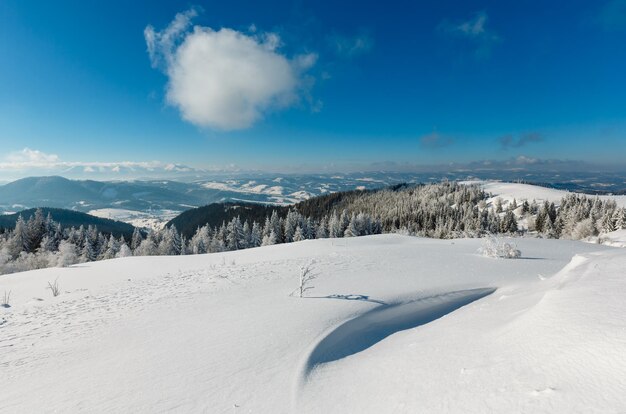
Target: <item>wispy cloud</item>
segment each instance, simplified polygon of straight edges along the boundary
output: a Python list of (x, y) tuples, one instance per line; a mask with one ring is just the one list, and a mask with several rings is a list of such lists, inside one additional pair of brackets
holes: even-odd
[(59, 162), (59, 157), (55, 154), (47, 154), (41, 151), (28, 148), (24, 148), (23, 150), (9, 153), (5, 158), (7, 162), (3, 163), (0, 163), (0, 166), (5, 164), (8, 165), (47, 165)]
[(486, 12), (480, 11), (468, 20), (453, 22), (446, 20), (442, 21), (437, 27), (438, 31), (446, 35), (471, 42), (474, 52), (477, 57), (485, 57), (489, 56), (493, 47), (502, 42), (502, 38), (494, 31), (487, 27), (488, 20), (488, 16)]
[(516, 137), (512, 135), (506, 135), (497, 139), (500, 144), (502, 149), (506, 150), (512, 148), (520, 148), (525, 146), (529, 144), (542, 142), (545, 140), (543, 135), (537, 132), (530, 132)]
[(605, 29), (610, 31), (626, 29), (626, 0), (610, 0), (603, 5), (600, 10), (596, 19), (597, 23), (601, 25)]
[(454, 140), (450, 137), (442, 135), (438, 132), (434, 132), (429, 134), (424, 135), (419, 138), (420, 145), (424, 148), (431, 149), (441, 148), (449, 146), (453, 144)]
[(372, 38), (369, 34), (363, 33), (355, 36), (347, 36), (339, 34), (334, 34), (327, 37), (327, 41), (332, 50), (340, 57), (349, 58), (355, 57), (369, 52), (373, 48), (374, 42)]
[(148, 54), (153, 67), (162, 69), (168, 77), (166, 94), (168, 103), (178, 108), (183, 118), (194, 125), (224, 130), (246, 129), (265, 116), (266, 112), (287, 108), (298, 102), (301, 95), (308, 99), (308, 90), (314, 83), (305, 74), (316, 62), (318, 55), (311, 53), (289, 57), (279, 51), (283, 43), (278, 33), (260, 32), (255, 26), (253, 32), (242, 32), (227, 28), (216, 30), (209, 27), (192, 26), (192, 19), (198, 15), (198, 9), (191, 9), (177, 15), (167, 27), (159, 31), (148, 25), (144, 31)]

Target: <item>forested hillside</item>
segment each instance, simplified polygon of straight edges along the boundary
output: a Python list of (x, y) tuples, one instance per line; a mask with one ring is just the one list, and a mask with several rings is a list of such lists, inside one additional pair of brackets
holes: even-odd
[[(355, 197), (369, 192), (381, 190), (360, 190), (356, 191), (337, 192), (312, 198), (298, 203), (292, 206), (275, 206), (264, 204), (257, 204), (245, 202), (235, 203), (236, 202), (216, 203), (205, 206), (188, 210), (182, 213), (167, 223), (167, 227), (175, 226), (181, 234), (188, 238), (192, 236), (198, 228), (206, 225), (214, 227), (238, 217), (243, 221), (254, 222), (262, 222), (274, 212), (281, 218), (285, 218), (289, 211), (295, 210), (306, 216), (319, 218), (348, 203)], [(393, 186), (390, 190), (398, 189), (402, 186)]]
[[(133, 235), (134, 228), (131, 224), (104, 218), (97, 217), (81, 212), (64, 209), (43, 207), (39, 209), (44, 216), (51, 216), (55, 222), (66, 228), (85, 226), (96, 226), (100, 232), (108, 235), (111, 234), (118, 238), (122, 236), (129, 238)], [(26, 221), (36, 214), (38, 209), (33, 208), (9, 215), (0, 215), (0, 228), (9, 229), (13, 229), (20, 216)]]

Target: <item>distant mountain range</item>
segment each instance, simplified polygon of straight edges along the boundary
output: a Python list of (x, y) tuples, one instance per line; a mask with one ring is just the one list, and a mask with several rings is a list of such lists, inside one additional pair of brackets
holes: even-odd
[(31, 207), (54, 207), (86, 211), (99, 208), (112, 207), (126, 208), (136, 210), (147, 210), (151, 208), (173, 208), (179, 210), (204, 202), (202, 198), (188, 192), (188, 186), (173, 182), (115, 182), (85, 181), (71, 180), (56, 176), (51, 177), (31, 177), (18, 180), (0, 187), (0, 209), (7, 211)]
[(25, 178), (0, 186), (0, 212), (15, 212), (23, 209), (43, 206), (69, 209), (86, 212), (103, 209), (113, 209), (142, 212), (154, 212), (171, 211), (178, 212), (216, 202), (251, 202), (275, 205), (286, 205), (293, 204), (317, 195), (356, 189), (376, 188), (400, 182), (414, 182), (425, 179), (432, 182), (436, 178), (420, 177), (409, 174), (389, 174), (377, 173), (371, 174), (328, 175), (291, 175), (281, 176), (264, 174), (232, 175), (215, 175), (210, 178), (191, 182), (183, 182), (164, 180), (134, 181), (111, 181), (71, 180), (58, 176)]

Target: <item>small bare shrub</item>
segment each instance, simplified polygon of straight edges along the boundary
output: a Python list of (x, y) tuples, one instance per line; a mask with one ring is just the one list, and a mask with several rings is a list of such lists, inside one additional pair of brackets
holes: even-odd
[(60, 295), (60, 287), (58, 283), (58, 278), (52, 283), (53, 282), (48, 282), (48, 287), (46, 288), (50, 289), (53, 296), (54, 297), (56, 297)]
[(10, 306), (10, 297), (11, 291), (8, 292), (8, 294), (5, 290), (2, 302), (0, 305), (5, 308), (9, 308)]
[(315, 288), (309, 284), (315, 279), (317, 275), (313, 271), (313, 260), (305, 265), (303, 265), (300, 269), (299, 286), (297, 290), (300, 298), (304, 297), (306, 291)]

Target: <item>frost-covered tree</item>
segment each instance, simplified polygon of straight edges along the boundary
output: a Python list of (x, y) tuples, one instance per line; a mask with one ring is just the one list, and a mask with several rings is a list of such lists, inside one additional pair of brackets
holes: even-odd
[(344, 237), (356, 237), (360, 236), (358, 226), (355, 213), (353, 214), (344, 233)]
[(140, 245), (143, 240), (141, 233), (138, 228), (135, 228), (133, 232), (131, 240), (131, 244), (130, 246), (133, 251), (138, 249)]
[(114, 258), (117, 256), (120, 247), (118, 242), (115, 238), (115, 237), (111, 235), (108, 239), (106, 247), (101, 257), (101, 260), (105, 260)]
[(303, 231), (301, 227), (298, 225), (295, 230), (293, 237), (293, 241), (296, 242), (301, 241), (306, 239)]
[(261, 246), (263, 240), (262, 239), (262, 231), (259, 224), (260, 223), (254, 222), (251, 230), (249, 246), (252, 247), (257, 247)]
[(287, 214), (284, 220), (284, 242), (288, 243), (294, 241), (294, 236), (297, 226), (299, 226), (299, 214), (292, 210), (290, 210)]
[(276, 234), (275, 234), (274, 230), (271, 230), (269, 234), (263, 238), (262, 245), (263, 246), (267, 246), (276, 244), (277, 242)]
[(135, 250), (134, 253), (137, 256), (151, 256), (156, 255), (160, 252), (157, 247), (156, 240), (153, 232), (149, 232), (147, 236), (140, 244)]
[(208, 252), (211, 241), (209, 225), (205, 225), (197, 229), (197, 230), (192, 237), (189, 242), (189, 249), (191, 254), (203, 254)]
[(62, 240), (59, 245), (58, 252), (56, 256), (56, 266), (61, 267), (66, 267), (79, 262), (76, 246), (71, 242), (66, 240)]
[(514, 233), (518, 231), (518, 226), (517, 221), (513, 212), (508, 210), (503, 217), (500, 223), (500, 231), (503, 233)]
[(614, 216), (615, 224), (615, 228), (618, 230), (622, 229), (626, 229), (626, 208), (619, 208), (621, 209), (615, 211)]
[(30, 251), (28, 227), (21, 215), (17, 219), (15, 227), (12, 234), (11, 242), (9, 246), (9, 250), (10, 256), (14, 258), (19, 256), (21, 252), (28, 252)]
[(606, 233), (612, 232), (615, 231), (615, 225), (613, 219), (613, 213), (611, 212), (606, 212), (603, 216), (601, 222), (601, 226), (600, 231)]
[(328, 230), (328, 221), (326, 217), (323, 217), (320, 221), (316, 229), (315, 234), (316, 238), (320, 239), (329, 237)]
[(329, 219), (328, 225), (329, 237), (334, 238), (342, 237), (343, 235), (343, 230), (342, 230), (340, 221), (336, 211), (333, 211), (332, 215)]
[(245, 247), (245, 237), (242, 224), (240, 218), (236, 217), (230, 221), (226, 228), (226, 246), (228, 250), (238, 250)]
[(495, 199), (494, 204), (495, 212), (497, 213), (501, 213), (503, 212), (502, 199), (499, 197)]
[(28, 239), (27, 243), (28, 247), (27, 252), (33, 252), (39, 247), (44, 236), (46, 236), (48, 228), (46, 222), (46, 220), (41, 209), (37, 209), (34, 215), (28, 220), (27, 225), (27, 235)]
[(593, 218), (589, 217), (581, 221), (575, 226), (573, 231), (571, 235), (573, 239), (578, 240), (587, 238), (596, 235), (596, 229), (595, 224)]
[(124, 242), (123, 242), (120, 247), (119, 250), (116, 255), (116, 258), (121, 258), (128, 257), (132, 256), (132, 252), (128, 245)]
[(242, 245), (241, 247), (245, 249), (246, 248), (251, 247), (251, 229), (250, 225), (248, 221), (245, 221), (243, 225), (243, 236)]

